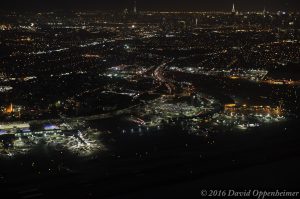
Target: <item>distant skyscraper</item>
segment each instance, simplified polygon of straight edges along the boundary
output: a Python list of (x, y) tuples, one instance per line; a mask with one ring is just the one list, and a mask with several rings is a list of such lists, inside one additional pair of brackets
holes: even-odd
[(263, 15), (265, 16), (267, 12), (265, 7), (264, 6)]
[(136, 1), (134, 1), (134, 6), (133, 11), (135, 15), (137, 12), (137, 8)]
[(233, 2), (232, 13), (235, 14), (235, 12), (236, 14), (235, 5)]
[(128, 9), (126, 7), (123, 12), (124, 16), (128, 15)]

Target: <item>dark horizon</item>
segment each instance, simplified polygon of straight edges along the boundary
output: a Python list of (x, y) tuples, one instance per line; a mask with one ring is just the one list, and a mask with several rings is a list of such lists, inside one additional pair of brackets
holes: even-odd
[[(185, 1), (177, 0), (162, 0), (164, 1), (156, 0), (151, 1), (141, 0), (137, 0), (137, 6), (138, 10), (147, 11), (155, 10), (160, 11), (230, 11), (233, 3), (235, 3), (237, 9), (241, 11), (257, 11), (262, 10), (265, 8), (270, 11), (284, 10), (289, 11), (298, 11), (300, 6), (299, 0), (256, 0), (252, 1), (242, 0), (237, 1), (229, 0), (203, 0), (199, 1), (195, 0), (189, 0)], [(23, 10), (27, 11), (36, 10), (75, 10), (79, 9), (96, 10), (113, 10), (132, 9), (134, 0), (109, 0), (111, 1), (103, 0), (66, 0), (62, 3), (61, 1), (57, 0), (49, 0), (41, 1), (37, 2), (33, 0), (26, 0), (28, 1), (20, 0), (3, 0), (0, 10)]]

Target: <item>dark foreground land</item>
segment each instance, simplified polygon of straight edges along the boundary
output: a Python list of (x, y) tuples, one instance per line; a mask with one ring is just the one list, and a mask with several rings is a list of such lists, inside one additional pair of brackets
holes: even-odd
[[(251, 132), (225, 134), (227, 133), (219, 133), (214, 136), (215, 143), (211, 145), (201, 138), (177, 133), (175, 129), (171, 129), (164, 133), (145, 137), (133, 136), (111, 135), (106, 139), (111, 145), (112, 152), (107, 152), (89, 159), (77, 158), (66, 154), (62, 157), (50, 149), (41, 151), (22, 157), (10, 160), (1, 161), (1, 174), (6, 177), (1, 183), (2, 194), (7, 198), (123, 198), (192, 197), (200, 197), (201, 190), (222, 189), (247, 190), (251, 189), (268, 190), (283, 190), (296, 191), (299, 186), (299, 155), (300, 151), (299, 144), (299, 128), (297, 121), (289, 123), (290, 129), (282, 128), (280, 124)], [(65, 169), (56, 169), (62, 161)], [(34, 161), (36, 166), (31, 166)]]

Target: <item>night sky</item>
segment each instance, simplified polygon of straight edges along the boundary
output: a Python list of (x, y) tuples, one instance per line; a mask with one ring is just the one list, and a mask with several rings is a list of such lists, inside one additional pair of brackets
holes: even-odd
[[(237, 9), (241, 11), (254, 10), (263, 10), (264, 6), (268, 10), (272, 11), (281, 10), (291, 10), (296, 11), (300, 10), (300, 0), (137, 0), (138, 10), (152, 10), (167, 11), (171, 10), (186, 11), (208, 11), (206, 10), (223, 11), (230, 10), (233, 2), (235, 2)], [(127, 8), (131, 8), (134, 0), (1, 0), (1, 6), (0, 10), (5, 10), (9, 9), (16, 10), (22, 9), (29, 10), (42, 10), (61, 9), (65, 10), (72, 9), (82, 9), (105, 10), (118, 10)]]

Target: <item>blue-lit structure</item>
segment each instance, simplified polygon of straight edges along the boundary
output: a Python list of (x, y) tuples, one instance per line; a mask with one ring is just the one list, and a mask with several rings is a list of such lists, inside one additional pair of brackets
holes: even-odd
[(4, 135), (8, 133), (7, 132), (6, 130), (0, 130), (0, 135)]
[(44, 125), (43, 129), (46, 131), (58, 130), (61, 129), (57, 126), (52, 124), (48, 124)]

